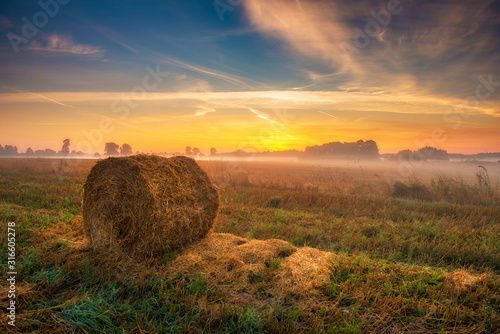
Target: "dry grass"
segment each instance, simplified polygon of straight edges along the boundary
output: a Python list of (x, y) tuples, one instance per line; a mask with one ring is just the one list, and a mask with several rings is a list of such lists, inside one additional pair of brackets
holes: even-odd
[(195, 273), (201, 273), (212, 284), (222, 287), (233, 298), (238, 300), (245, 299), (255, 302), (260, 290), (266, 290), (266, 301), (275, 299), (282, 302), (290, 295), (305, 297), (309, 298), (321, 295), (318, 289), (323, 287), (324, 283), (328, 278), (328, 274), (332, 266), (332, 254), (309, 248), (297, 248), (286, 242), (278, 239), (262, 240), (248, 240), (228, 234), (214, 233), (208, 235), (205, 239), (189, 247), (168, 264), (167, 271), (167, 277), (173, 279), (180, 274), (189, 276)]
[[(230, 167), (229, 163), (204, 161), (199, 164), (221, 186), (221, 211), (215, 223), (215, 232), (181, 249), (164, 251), (162, 256), (141, 261), (90, 247), (85, 238), (80, 206), (85, 176), (95, 162), (82, 162), (79, 172), (63, 171), (60, 178), (41, 167), (45, 162), (39, 160), (19, 172), (15, 162), (0, 160), (0, 222), (17, 221), (19, 272), (19, 307), (17, 332), (82, 333), (199, 333), (203, 332), (240, 333), (500, 333), (500, 212), (494, 180), (481, 175), (481, 187), (472, 166), (472, 177), (462, 177), (465, 190), (475, 194), (473, 203), (462, 202), (463, 195), (445, 197), (447, 178), (428, 174), (419, 181), (430, 191), (432, 198), (420, 199), (390, 197), (393, 190), (379, 175), (383, 165), (364, 168), (328, 167), (286, 163), (240, 162), (238, 168)], [(13, 333), (2, 315), (0, 330)], [(0, 245), (5, 245), (5, 223), (0, 228)], [(450, 173), (447, 177), (461, 180), (459, 175)], [(494, 166), (488, 165), (489, 174), (494, 175)], [(414, 180), (401, 179), (409, 187)]]
[[(37, 250), (37, 273), (31, 268), (23, 267), (20, 274), (31, 282), (22, 282), (18, 294), (21, 311), (18, 320), (18, 330), (25, 332), (42, 329), (54, 333), (72, 332), (80, 326), (74, 319), (68, 320), (68, 311), (82, 319), (96, 317), (93, 321), (88, 320), (88, 332), (134, 332), (158, 332), (159, 328), (151, 327), (152, 315), (141, 309), (134, 311), (134, 321), (124, 322), (122, 313), (132, 312), (125, 304), (155, 303), (159, 308), (158, 319), (180, 320), (183, 325), (175, 330), (171, 327), (167, 332), (271, 332), (301, 333), (310, 330), (314, 332), (327, 329), (332, 332), (355, 333), (470, 333), (497, 332), (500, 328), (500, 301), (498, 297), (500, 282), (497, 274), (477, 274), (463, 270), (445, 270), (376, 261), (363, 257), (334, 254), (307, 247), (297, 248), (281, 240), (249, 240), (228, 234), (212, 233), (205, 238), (189, 246), (166, 263), (152, 262), (139, 262), (92, 249), (83, 239), (83, 225), (81, 219), (77, 218), (69, 224), (60, 224), (28, 237), (41, 246)], [(101, 292), (113, 297), (106, 300), (106, 310), (99, 307)], [(101, 312), (115, 314), (116, 318), (111, 318), (103, 323)], [(184, 311), (174, 308), (165, 309), (166, 305), (179, 305)], [(55, 268), (59, 268), (60, 275), (52, 279)], [(3, 318), (0, 326), (9, 329)], [(61, 240), (65, 240), (67, 246), (61, 246)]]
[(83, 218), (86, 234), (92, 246), (110, 250), (119, 249), (124, 252), (140, 256), (160, 255), (165, 251), (182, 247), (205, 236), (213, 226), (220, 203), (218, 191), (206, 174), (193, 159), (182, 157), (164, 158), (156, 156), (139, 155), (130, 157), (110, 158), (97, 162), (90, 172), (84, 185), (83, 206)]

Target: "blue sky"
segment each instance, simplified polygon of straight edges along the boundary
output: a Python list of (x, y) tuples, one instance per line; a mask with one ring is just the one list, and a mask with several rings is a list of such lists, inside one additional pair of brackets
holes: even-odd
[[(27, 90), (76, 91), (119, 91), (127, 89), (136, 84), (136, 75), (141, 75), (146, 66), (168, 59), (177, 60), (187, 64), (226, 72), (252, 80), (263, 79), (275, 82), (293, 80), (293, 75), (287, 68), (278, 52), (272, 50), (274, 43), (263, 38), (247, 24), (240, 6), (224, 14), (224, 21), (220, 20), (214, 5), (209, 1), (118, 1), (86, 2), (73, 0), (65, 5), (60, 5), (59, 14), (44, 27), (36, 38), (41, 45), (47, 44), (46, 39), (54, 34), (70, 39), (73, 44), (94, 47), (97, 54), (81, 55), (69, 53), (55, 57), (51, 52), (24, 50), (22, 45), (20, 54), (14, 54), (7, 38), (1, 40), (2, 54), (11, 64), (25, 67), (25, 76), (16, 74), (6, 78), (24, 84)], [(2, 32), (14, 32), (21, 36), (22, 16), (29, 18), (42, 8), (34, 1), (5, 2), (2, 9), (3, 15), (13, 25)], [(41, 71), (49, 73), (43, 78), (50, 79), (55, 69), (69, 76), (92, 76), (89, 80), (60, 80), (59, 75), (47, 82), (31, 80), (33, 72)], [(215, 88), (235, 90), (246, 88), (215, 79), (213, 83)], [(186, 68), (166, 63), (165, 67), (172, 71), (186, 72)], [(188, 71), (203, 76), (198, 71)], [(254, 83), (251, 88), (260, 88)]]
[[(58, 10), (37, 33), (20, 44), (16, 54), (12, 45), (13, 34), (23, 38), (23, 17), (32, 23), (43, 9), (38, 1), (3, 1), (0, 5), (0, 111), (0, 144), (16, 144), (22, 149), (35, 145), (55, 147), (67, 136), (75, 143), (90, 142), (88, 150), (101, 151), (105, 141), (130, 141), (133, 147), (143, 150), (180, 150), (187, 145), (232, 150), (249, 144), (257, 150), (298, 148), (331, 141), (376, 140), (384, 151), (415, 148), (425, 141), (455, 152), (499, 151), (500, 45), (500, 1), (396, 1), (246, 0), (234, 6), (223, 0), (217, 3), (233, 10), (224, 12), (222, 21), (212, 1), (70, 1), (42, 0), (43, 4), (57, 3)], [(164, 73), (160, 83), (140, 96), (130, 94), (149, 73), (148, 68)], [(114, 130), (90, 140), (85, 134), (97, 129), (102, 117), (114, 121)], [(128, 93), (130, 112), (124, 118), (111, 105)], [(436, 140), (433, 135), (436, 129), (446, 132), (446, 140)]]

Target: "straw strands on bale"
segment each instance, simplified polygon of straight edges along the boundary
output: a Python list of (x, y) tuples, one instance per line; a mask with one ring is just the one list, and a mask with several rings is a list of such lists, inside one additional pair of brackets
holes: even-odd
[(123, 251), (131, 255), (143, 256), (158, 255), (167, 250), (180, 248), (204, 237), (213, 226), (220, 203), (218, 191), (206, 174), (193, 159), (181, 156), (169, 158), (154, 156), (138, 155), (130, 157), (110, 158), (97, 162), (90, 172), (84, 185), (83, 206), (83, 217), (85, 233), (91, 245), (97, 248)]

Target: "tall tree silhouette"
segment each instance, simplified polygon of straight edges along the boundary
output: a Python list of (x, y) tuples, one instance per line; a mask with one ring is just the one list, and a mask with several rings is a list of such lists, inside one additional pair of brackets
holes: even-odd
[(26, 156), (34, 156), (34, 152), (31, 148), (30, 146), (26, 151), (26, 153), (25, 151)]
[(112, 156), (118, 156), (119, 154), (119, 150), (118, 152), (119, 147), (120, 146), (113, 142), (110, 142), (105, 144), (105, 155)]
[(123, 144), (121, 148), (120, 149), (120, 153), (122, 156), (126, 156), (133, 155), (133, 151), (131, 146), (128, 144)]
[(212, 147), (210, 150), (210, 155), (212, 156), (216, 155), (217, 152), (215, 148)]
[(199, 156), (201, 153), (200, 149), (198, 148), (193, 148), (192, 153), (194, 156)]
[(62, 148), (60, 152), (61, 155), (68, 155), (70, 152), (70, 139), (66, 139), (63, 141), (63, 145)]
[(185, 149), (185, 154), (188, 156), (192, 155), (192, 148), (189, 146), (188, 145)]

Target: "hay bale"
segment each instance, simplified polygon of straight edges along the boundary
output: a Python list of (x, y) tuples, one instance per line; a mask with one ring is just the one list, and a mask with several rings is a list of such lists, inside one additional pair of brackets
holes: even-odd
[(110, 158), (97, 162), (90, 172), (84, 185), (83, 206), (83, 217), (85, 233), (91, 245), (97, 248), (118, 249), (132, 255), (146, 256), (157, 255), (168, 249), (177, 249), (204, 237), (213, 226), (220, 203), (218, 191), (206, 174), (193, 159), (181, 156), (170, 158), (142, 155), (128, 157)]

